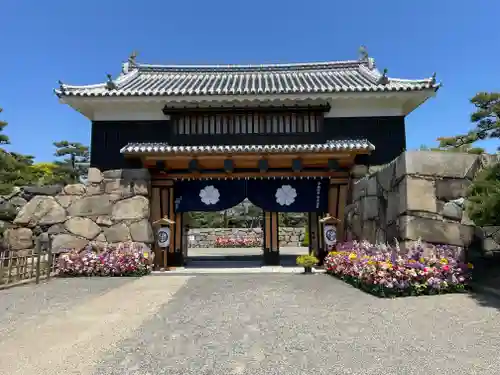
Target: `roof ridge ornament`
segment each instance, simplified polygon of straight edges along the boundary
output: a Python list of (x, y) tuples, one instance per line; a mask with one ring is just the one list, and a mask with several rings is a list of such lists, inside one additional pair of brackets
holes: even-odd
[(368, 62), (369, 58), (369, 54), (368, 53), (367, 48), (365, 45), (361, 45), (359, 48), (358, 53), (359, 51), (359, 60), (361, 61)]
[(111, 74), (107, 74), (107, 77), (108, 79), (106, 83), (106, 88), (109, 90), (113, 90), (117, 88), (117, 87), (112, 78), (112, 76)]
[(385, 85), (389, 83), (389, 79), (387, 75), (388, 71), (388, 69), (386, 68), (384, 68), (383, 72), (379, 79), (377, 80), (377, 84), (381, 85)]
[(128, 59), (128, 61), (130, 64), (135, 66), (136, 64), (136, 59), (138, 54), (136, 50), (133, 50)]
[(431, 77), (431, 83), (432, 85), (436, 84), (436, 77), (437, 73), (435, 71)]
[(134, 50), (130, 55), (125, 63), (122, 64), (122, 72), (123, 74), (127, 74), (130, 70), (131, 67), (137, 67), (137, 63), (136, 61), (137, 55), (137, 51)]

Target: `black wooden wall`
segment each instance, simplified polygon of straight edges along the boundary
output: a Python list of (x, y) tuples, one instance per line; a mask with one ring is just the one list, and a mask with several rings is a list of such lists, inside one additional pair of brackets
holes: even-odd
[(324, 119), (324, 135), (327, 140), (340, 139), (368, 139), (375, 147), (375, 151), (370, 155), (368, 163), (371, 165), (380, 165), (390, 162), (406, 150), (405, 120), (403, 116), (393, 117), (372, 117), (350, 118), (328, 118)]
[(170, 129), (168, 121), (95, 121), (92, 123), (91, 142), (91, 166), (104, 170), (137, 167), (133, 161), (126, 160), (120, 152), (120, 149), (130, 142), (170, 142)]
[(322, 132), (307, 134), (265, 135), (256, 134), (236, 135), (173, 135), (168, 121), (96, 121), (92, 123), (91, 148), (91, 165), (102, 170), (139, 167), (132, 161), (127, 161), (120, 152), (121, 148), (130, 142), (166, 142), (173, 145), (246, 144), (292, 144), (321, 143), (328, 140), (341, 139), (367, 139), (375, 145), (376, 149), (369, 158), (368, 162), (371, 166), (387, 163), (391, 161), (406, 149), (404, 117), (364, 117), (362, 118), (325, 118)]

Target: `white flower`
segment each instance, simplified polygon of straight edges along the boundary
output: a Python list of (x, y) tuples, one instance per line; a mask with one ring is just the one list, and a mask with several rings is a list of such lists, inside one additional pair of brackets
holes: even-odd
[(209, 205), (215, 204), (219, 201), (220, 195), (218, 189), (211, 185), (207, 186), (200, 191), (199, 195), (201, 199), (201, 200), (204, 204)]
[(297, 193), (296, 191), (292, 186), (288, 185), (283, 185), (282, 187), (277, 189), (276, 194), (275, 193), (277, 203), (278, 203), (283, 206), (285, 205), (288, 206), (294, 203), (296, 196), (297, 198)]

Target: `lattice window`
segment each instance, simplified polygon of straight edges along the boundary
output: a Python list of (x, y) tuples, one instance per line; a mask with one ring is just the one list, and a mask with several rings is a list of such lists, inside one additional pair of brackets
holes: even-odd
[(207, 135), (211, 134), (215, 135), (224, 134), (238, 135), (251, 134), (279, 134), (302, 133), (313, 133), (320, 132), (322, 127), (323, 117), (322, 113), (312, 112), (300, 112), (296, 113), (225, 113), (223, 114), (215, 113), (176, 115), (172, 117), (175, 133), (181, 135)]

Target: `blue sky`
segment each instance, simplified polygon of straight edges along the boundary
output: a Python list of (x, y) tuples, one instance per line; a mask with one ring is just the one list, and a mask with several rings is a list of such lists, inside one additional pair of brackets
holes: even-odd
[[(34, 155), (40, 162), (53, 160), (52, 141), (65, 139), (89, 144), (90, 140), (90, 121), (66, 105), (60, 104), (52, 92), (59, 79), (68, 84), (90, 84), (104, 81), (106, 73), (118, 74), (122, 63), (134, 49), (139, 52), (138, 60), (147, 63), (205, 64), (214, 63), (267, 63), (333, 60), (357, 58), (359, 45), (365, 44), (380, 69), (387, 68), (390, 76), (405, 78), (425, 78), (435, 71), (443, 86), (435, 97), (407, 117), (408, 148), (417, 148), (420, 144), (434, 145), (436, 137), (465, 132), (470, 128), (469, 116), (472, 110), (469, 100), (477, 91), (499, 91), (500, 34), (496, 18), (500, 12), (500, 2), (488, 0), (352, 1), (271, 1), (255, 0), (250, 2), (226, 1), (173, 1), (87, 0), (82, 2), (62, 0), (2, 0), (0, 7), (1, 56), (0, 61), (0, 105), (3, 109), (2, 118), (10, 123), (5, 132), (12, 140), (11, 150)], [(490, 142), (485, 145), (492, 151), (496, 145)]]

